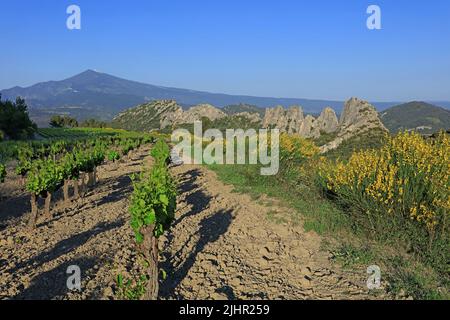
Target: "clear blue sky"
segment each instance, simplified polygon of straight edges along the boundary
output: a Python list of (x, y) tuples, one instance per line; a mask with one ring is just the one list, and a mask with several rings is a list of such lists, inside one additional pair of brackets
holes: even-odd
[[(308, 0), (127, 0), (2, 0), (0, 15), (0, 88), (5, 89), (16, 85), (27, 86), (42, 81), (63, 79), (88, 69), (94, 69), (129, 79), (155, 84), (215, 92), (264, 96), (339, 99), (357, 96), (374, 101), (405, 100), (450, 100), (450, 0), (384, 0)], [(80, 5), (82, 12), (82, 31), (69, 31), (66, 27), (66, 7), (71, 4)], [(366, 28), (366, 10), (369, 4), (378, 4), (382, 11), (382, 31), (371, 31)]]

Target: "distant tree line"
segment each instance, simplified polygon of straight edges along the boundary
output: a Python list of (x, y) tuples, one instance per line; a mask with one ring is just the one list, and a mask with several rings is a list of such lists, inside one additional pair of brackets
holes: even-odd
[(71, 128), (78, 127), (78, 121), (74, 118), (67, 116), (53, 115), (55, 116), (52, 116), (49, 123), (51, 127), (58, 128)]
[(28, 108), (26, 104), (24, 99), (18, 97), (15, 102), (8, 100), (3, 101), (0, 93), (0, 141), (7, 137), (11, 139), (27, 139), (32, 138), (37, 128), (36, 124), (30, 120), (28, 112)]
[(77, 127), (94, 128), (104, 128), (108, 126), (108, 122), (99, 121), (95, 119), (87, 119), (80, 123), (74, 118), (66, 115), (60, 116), (62, 115), (55, 115), (53, 116), (52, 116), (49, 123), (51, 127), (58, 128), (73, 128)]

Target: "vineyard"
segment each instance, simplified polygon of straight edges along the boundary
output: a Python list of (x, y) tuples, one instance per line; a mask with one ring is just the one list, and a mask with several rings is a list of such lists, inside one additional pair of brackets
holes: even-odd
[[(62, 188), (64, 189), (64, 201), (77, 200), (85, 191), (86, 185), (93, 186), (96, 182), (96, 168), (104, 162), (107, 154), (116, 153), (115, 160), (120, 156), (125, 157), (132, 151), (140, 147), (141, 143), (149, 143), (153, 141), (153, 137), (136, 134), (119, 134), (115, 132), (104, 131), (58, 130), (51, 129), (46, 133), (53, 139), (40, 142), (23, 143), (18, 145), (6, 144), (4, 154), (13, 158), (17, 164), (15, 168), (15, 173), (22, 177), (25, 189), (30, 193), (32, 210), (29, 222), (30, 229), (35, 228), (39, 210), (37, 203), (39, 198), (45, 198), (44, 216), (49, 219), (51, 215), (51, 206), (52, 194)], [(1, 166), (1, 179), (3, 182), (7, 174), (5, 164)], [(74, 187), (74, 198), (69, 198), (69, 185)], [(66, 136), (70, 139), (63, 140)]]
[[(260, 176), (258, 165), (174, 165), (167, 137), (154, 133), (139, 133), (108, 129), (41, 129), (38, 140), (0, 143), (2, 162), (0, 166), (0, 242), (1, 256), (0, 277), (6, 280), (0, 285), (0, 299), (146, 299), (344, 299), (429, 298), (446, 296), (439, 287), (445, 284), (448, 236), (448, 137), (442, 134), (430, 142), (415, 134), (403, 133), (387, 140), (383, 148), (352, 153), (346, 161), (320, 155), (319, 149), (312, 141), (285, 134), (280, 136), (280, 173), (275, 176)], [(366, 290), (367, 265), (381, 264), (389, 282), (377, 291)], [(402, 260), (386, 250), (393, 238), (399, 243), (407, 243), (414, 260)], [(81, 291), (67, 288), (67, 269), (74, 266), (81, 268)], [(414, 278), (425, 273), (431, 274), (424, 281)], [(401, 288), (408, 288), (408, 294), (401, 295)], [(333, 246), (324, 240), (333, 239)]]
[[(140, 252), (149, 266), (154, 269), (147, 274), (142, 275), (150, 285), (145, 297), (156, 300), (158, 289), (158, 254), (157, 239), (169, 226), (174, 217), (175, 207), (176, 188), (167, 168), (169, 153), (169, 148), (162, 138), (154, 134), (144, 134), (108, 129), (40, 129), (38, 134), (45, 139), (26, 142), (5, 142), (0, 144), (2, 162), (0, 166), (0, 182), (4, 183), (8, 176), (18, 176), (21, 190), (29, 194), (31, 210), (26, 224), (31, 236), (38, 227), (38, 222), (42, 224), (55, 218), (52, 212), (52, 200), (55, 194), (62, 191), (63, 197), (62, 201), (67, 207), (83, 198), (89, 190), (94, 191), (98, 181), (97, 168), (110, 161), (116, 171), (118, 162), (128, 158), (132, 159), (142, 146), (156, 144), (151, 153), (155, 163), (151, 168), (146, 167), (137, 175), (133, 175), (134, 192), (131, 198), (132, 205), (130, 206), (131, 222), (136, 238), (137, 245), (141, 247)], [(123, 287), (120, 275), (117, 280), (119, 288)], [(7, 199), (8, 195), (4, 193), (3, 198)], [(43, 206), (38, 205), (43, 202)]]

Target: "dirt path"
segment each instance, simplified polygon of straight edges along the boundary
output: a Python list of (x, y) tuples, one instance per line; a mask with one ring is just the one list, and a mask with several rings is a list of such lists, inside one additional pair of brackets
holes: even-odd
[(321, 249), (321, 238), (313, 232), (306, 233), (301, 226), (296, 226), (271, 222), (266, 215), (275, 210), (286, 213), (290, 210), (276, 205), (265, 206), (254, 201), (249, 196), (232, 192), (233, 188), (220, 182), (214, 173), (203, 167), (189, 166), (181, 166), (172, 170), (180, 182), (181, 194), (178, 205), (177, 220), (168, 237), (164, 239), (164, 260), (161, 266), (168, 272), (168, 279), (162, 284), (161, 293), (162, 298), (190, 299), (372, 299), (365, 284), (367, 277), (365, 269), (350, 273), (341, 270), (329, 261), (330, 254)]
[[(58, 194), (55, 203), (53, 220), (47, 221), (40, 221), (36, 230), (31, 233), (25, 229), (30, 210), (29, 195), (20, 190), (17, 178), (10, 177), (0, 191), (8, 198), (0, 202), (0, 299), (8, 298), (19, 299), (109, 299), (113, 297), (112, 286), (118, 273), (126, 274), (133, 272), (135, 255), (133, 235), (129, 222), (128, 199), (132, 191), (131, 180), (128, 175), (141, 171), (144, 158), (146, 162), (149, 149), (144, 147), (130, 159), (125, 161), (115, 171), (112, 163), (98, 168), (99, 184), (88, 192), (85, 197), (67, 206), (62, 203), (61, 194)], [(69, 275), (66, 274), (67, 268), (72, 265), (80, 266), (82, 277), (82, 293), (68, 293), (66, 282)]]

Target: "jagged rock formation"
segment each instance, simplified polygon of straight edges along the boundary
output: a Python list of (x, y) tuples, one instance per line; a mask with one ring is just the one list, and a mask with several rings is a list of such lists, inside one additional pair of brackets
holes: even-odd
[(388, 132), (387, 130), (379, 118), (375, 107), (370, 104), (366, 101), (356, 98), (352, 98), (346, 102), (344, 109), (339, 122), (339, 126), (336, 139), (321, 147), (321, 151), (323, 153), (336, 148), (344, 141), (355, 135), (364, 133), (373, 130), (380, 130)]
[(293, 106), (288, 109), (286, 109), (281, 106), (277, 106), (276, 108), (267, 108), (263, 121), (262, 126), (265, 128), (278, 128), (282, 132), (286, 132), (290, 134), (298, 133), (302, 124), (304, 120), (303, 109), (298, 106)]
[(321, 132), (328, 133), (332, 133), (337, 131), (339, 124), (338, 119), (334, 110), (328, 107), (326, 108), (325, 108), (317, 119), (315, 123), (315, 129), (319, 131), (319, 135)]
[(315, 123), (316, 119), (312, 116), (311, 115), (307, 115), (304, 119), (304, 120), (301, 124), (298, 132), (297, 133), (301, 136), (307, 138), (315, 138), (319, 136), (320, 135), (318, 131), (318, 130), (315, 129)]
[(378, 114), (375, 108), (367, 102), (356, 98), (352, 98), (346, 102), (346, 104), (339, 122), (334, 110), (328, 107), (323, 110), (318, 118), (308, 115), (305, 117), (301, 107), (292, 107), (287, 110), (280, 106), (272, 109), (266, 109), (266, 113), (262, 125), (265, 128), (277, 128), (282, 132), (299, 135), (306, 138), (318, 138), (323, 134), (336, 134), (336, 138), (321, 148), (324, 153), (337, 147), (344, 141), (357, 134), (366, 132), (374, 129), (387, 130), (379, 119)]
[(263, 127), (268, 128), (278, 128), (281, 132), (285, 132), (291, 134), (297, 134), (307, 138), (316, 138), (320, 136), (322, 132), (329, 133), (335, 132), (338, 127), (338, 120), (334, 111), (330, 108), (325, 108), (317, 119), (310, 115), (304, 116), (302, 108), (297, 106), (291, 107), (287, 110), (280, 106), (279, 107), (266, 109), (266, 114), (263, 121)]

